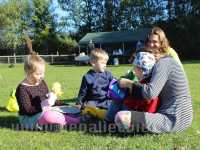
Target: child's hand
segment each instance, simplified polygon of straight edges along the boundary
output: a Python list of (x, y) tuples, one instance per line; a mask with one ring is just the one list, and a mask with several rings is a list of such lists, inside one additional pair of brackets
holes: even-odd
[(74, 105), (76, 108), (81, 109), (82, 106), (79, 104)]
[(122, 78), (119, 80), (119, 86), (122, 88), (131, 88), (133, 83), (133, 81), (128, 79)]
[(47, 107), (52, 106), (54, 105), (57, 98), (57, 97), (53, 92), (49, 92), (51, 93), (48, 93), (48, 98), (44, 100), (41, 101), (41, 107), (43, 108), (49, 106)]
[(50, 92), (48, 96), (48, 102), (50, 106), (53, 106), (54, 105), (57, 98), (57, 96), (52, 92)]

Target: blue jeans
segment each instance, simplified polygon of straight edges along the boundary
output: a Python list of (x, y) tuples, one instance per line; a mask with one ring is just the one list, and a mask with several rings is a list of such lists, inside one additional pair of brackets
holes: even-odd
[(37, 122), (39, 118), (40, 118), (42, 113), (38, 113), (32, 116), (23, 115), (19, 115), (19, 120), (21, 125), (27, 129), (32, 129), (37, 126)]
[(118, 111), (124, 110), (128, 110), (126, 106), (123, 105), (123, 102), (118, 102), (112, 101), (112, 102), (109, 108), (108, 109), (105, 119), (107, 121), (113, 123), (115, 118), (115, 114), (116, 115)]

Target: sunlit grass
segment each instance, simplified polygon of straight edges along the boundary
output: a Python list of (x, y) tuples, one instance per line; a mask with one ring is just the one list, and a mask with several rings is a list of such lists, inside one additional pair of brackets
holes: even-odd
[[(23, 65), (17, 65), (13, 68), (9, 68), (8, 65), (0, 65), (0, 136), (0, 149), (70, 149), (132, 149), (148, 149), (146, 150), (152, 149), (156, 150), (171, 149), (182, 147), (186, 149), (199, 149), (200, 143), (199, 141), (200, 137), (200, 79), (199, 81), (200, 73), (200, 60), (195, 62), (188, 62), (184, 63), (184, 67), (188, 77), (193, 101), (194, 115), (194, 119), (191, 127), (187, 131), (180, 133), (169, 134), (153, 135), (135, 135), (122, 137), (118, 135), (102, 134), (94, 135), (80, 131), (70, 131), (62, 130), (59, 132), (44, 132), (22, 131), (16, 131), (10, 128), (10, 124), (15, 123), (18, 121), (16, 113), (10, 113), (4, 110), (7, 100), (12, 89), (15, 88), (24, 77)], [(61, 83), (64, 89), (64, 93), (61, 99), (75, 99), (78, 93), (81, 80), (82, 76), (89, 68), (89, 66), (54, 66), (48, 65), (45, 80), (50, 88), (53, 82), (57, 81)], [(118, 77), (124, 73), (132, 66), (129, 65), (125, 65), (117, 67), (108, 66), (108, 70), (112, 72), (114, 76)]]

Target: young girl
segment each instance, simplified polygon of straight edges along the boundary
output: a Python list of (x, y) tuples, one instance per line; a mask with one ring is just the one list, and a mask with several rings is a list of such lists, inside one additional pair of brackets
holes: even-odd
[[(45, 109), (43, 110), (41, 106), (41, 102), (49, 98), (47, 96), (49, 92), (48, 88), (44, 80), (45, 68), (45, 62), (40, 56), (33, 52), (32, 54), (28, 55), (26, 59), (24, 64), (24, 68), (26, 75), (25, 79), (18, 85), (16, 92), (16, 96), (19, 107), (19, 116), (20, 124), (27, 128), (33, 128), (37, 126), (37, 125), (56, 124), (63, 125), (71, 123), (79, 123), (79, 119), (77, 118), (73, 118), (56, 111), (54, 111), (50, 109)], [(59, 101), (55, 101), (55, 106), (59, 104)], [(57, 98), (54, 95), (53, 98)]]

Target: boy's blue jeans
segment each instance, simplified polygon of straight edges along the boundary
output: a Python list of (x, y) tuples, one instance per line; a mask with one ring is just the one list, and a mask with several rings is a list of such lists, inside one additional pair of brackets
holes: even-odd
[(105, 119), (107, 121), (113, 123), (115, 118), (115, 114), (116, 115), (118, 111), (124, 110), (128, 110), (126, 106), (123, 105), (123, 100), (122, 102), (118, 102), (112, 101), (112, 102), (109, 108), (108, 109)]

